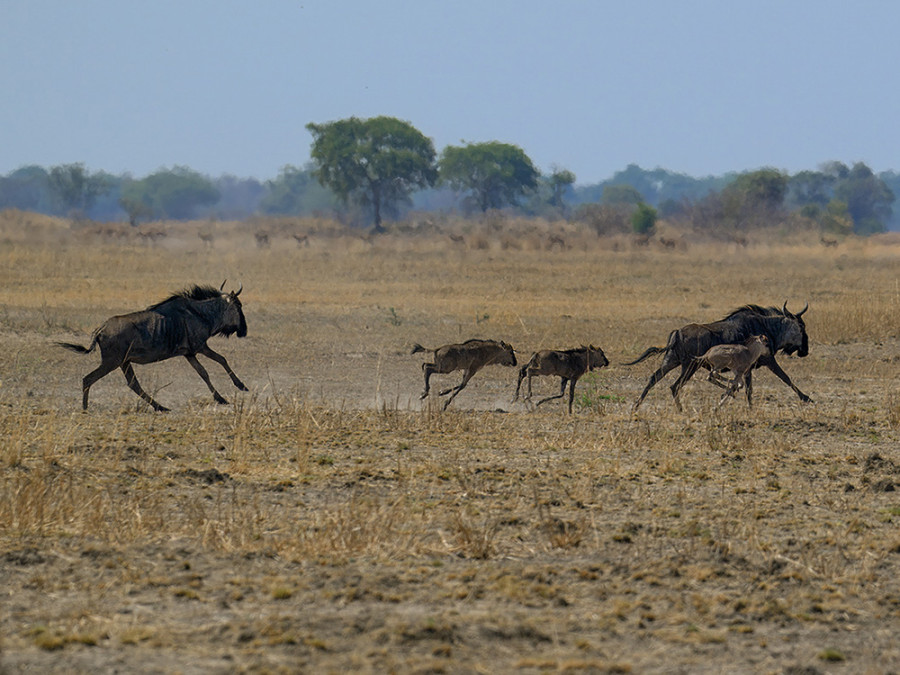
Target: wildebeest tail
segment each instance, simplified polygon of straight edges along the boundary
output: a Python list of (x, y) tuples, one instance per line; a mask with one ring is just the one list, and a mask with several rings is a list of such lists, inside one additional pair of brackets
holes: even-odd
[(419, 352), (424, 352), (433, 351), (426, 348), (417, 343), (414, 343), (412, 349), (410, 353), (415, 354)]
[(95, 333), (90, 344), (87, 348), (81, 345), (63, 342), (56, 342), (57, 345), (74, 352), (82, 354), (87, 354), (93, 351), (97, 344), (97, 337)]
[(663, 354), (667, 351), (668, 347), (650, 347), (641, 355), (636, 359), (630, 362), (622, 364), (626, 366), (634, 365), (644, 360), (652, 355), (659, 354)]

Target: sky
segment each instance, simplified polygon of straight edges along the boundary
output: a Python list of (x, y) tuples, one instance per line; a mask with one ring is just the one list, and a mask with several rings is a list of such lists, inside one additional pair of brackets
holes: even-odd
[(793, 173), (833, 160), (867, 163), (874, 171), (900, 170), (900, 38), (900, 3), (889, 0), (627, 0), (378, 0), (256, 0), (156, 0), (147, 3), (118, 0), (1, 0), (0, 17), (0, 176), (30, 163), (45, 166), (81, 162), (91, 170), (142, 177), (160, 168), (184, 165), (213, 177), (226, 174), (263, 180), (276, 177), (283, 166), (307, 164), (312, 139), (305, 125), (346, 118), (385, 115), (405, 120), (434, 141), (435, 149), (472, 142), (499, 141), (519, 145), (544, 174), (561, 167), (576, 173), (576, 184), (600, 183), (631, 163), (700, 177), (770, 167)]

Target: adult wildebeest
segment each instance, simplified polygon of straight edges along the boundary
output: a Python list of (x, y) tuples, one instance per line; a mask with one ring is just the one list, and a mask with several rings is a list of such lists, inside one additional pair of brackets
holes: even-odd
[[(746, 386), (748, 377), (751, 370), (761, 356), (770, 353), (768, 338), (764, 335), (757, 335), (751, 337), (742, 344), (722, 344), (711, 347), (705, 354), (698, 358), (698, 364), (710, 369), (709, 380), (719, 386), (725, 386), (726, 390), (716, 407), (718, 408), (730, 395), (731, 397), (742, 383)], [(722, 371), (730, 371), (736, 374), (730, 384), (724, 385), (725, 380), (721, 376)], [(747, 389), (748, 395), (748, 406), (752, 405), (750, 398), (750, 389)]]
[(492, 340), (470, 339), (463, 343), (446, 345), (435, 349), (427, 349), (418, 344), (414, 344), (411, 353), (424, 352), (434, 352), (433, 362), (422, 364), (425, 381), (425, 388), (420, 398), (425, 399), (429, 393), (429, 381), (432, 373), (445, 374), (458, 370), (464, 370), (463, 379), (459, 385), (440, 392), (440, 396), (451, 394), (449, 399), (444, 404), (443, 409), (447, 408), (455, 397), (467, 384), (470, 379), (482, 368), (489, 365), (517, 366), (517, 362), (513, 348), (506, 342)]
[[(810, 398), (796, 387), (774, 359), (778, 351), (805, 357), (808, 353), (808, 337), (802, 315), (808, 310), (808, 305), (796, 315), (787, 311), (786, 302), (781, 310), (774, 307), (765, 308), (757, 305), (746, 305), (732, 312), (722, 320), (708, 324), (689, 324), (670, 333), (666, 347), (651, 347), (635, 360), (623, 365), (634, 365), (654, 354), (664, 354), (663, 362), (653, 374), (633, 408), (637, 409), (651, 388), (673, 369), (679, 366), (683, 369), (671, 388), (677, 409), (682, 410), (678, 396), (681, 389), (700, 367), (697, 358), (717, 344), (739, 344), (754, 335), (766, 335), (770, 344), (770, 354), (764, 355), (757, 361), (755, 367), (766, 366), (795, 392), (802, 401), (810, 402)], [(746, 379), (748, 403), (752, 392), (752, 377), (748, 371)]]
[(143, 390), (138, 382), (131, 363), (147, 364), (183, 355), (208, 386), (218, 404), (228, 403), (214, 388), (205, 369), (196, 358), (199, 353), (222, 365), (238, 389), (247, 391), (246, 387), (231, 369), (224, 357), (208, 347), (207, 342), (210, 337), (217, 335), (245, 337), (247, 333), (247, 326), (239, 298), (242, 288), (235, 292), (223, 292), (224, 281), (221, 289), (208, 286), (194, 286), (142, 311), (112, 317), (94, 332), (89, 347), (68, 343), (57, 343), (63, 347), (85, 355), (100, 346), (101, 365), (83, 378), (83, 409), (87, 409), (90, 386), (116, 368), (122, 369), (129, 387), (157, 411), (168, 411)]
[(561, 398), (565, 395), (566, 385), (570, 382), (569, 393), (568, 412), (572, 413), (575, 386), (579, 378), (590, 370), (607, 366), (609, 362), (602, 350), (592, 345), (566, 350), (544, 350), (534, 353), (528, 363), (520, 368), (515, 395), (513, 401), (518, 399), (522, 380), (527, 377), (527, 385), (528, 393), (524, 400), (530, 400), (532, 396), (532, 376), (559, 376), (561, 380), (561, 389), (558, 395), (545, 398), (537, 402), (538, 406), (550, 400)]

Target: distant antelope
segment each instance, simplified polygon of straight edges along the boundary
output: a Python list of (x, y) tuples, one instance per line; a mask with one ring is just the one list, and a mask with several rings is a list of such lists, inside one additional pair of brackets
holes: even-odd
[(440, 396), (451, 394), (442, 409), (447, 408), (455, 397), (468, 383), (471, 378), (482, 368), (489, 365), (517, 366), (517, 362), (513, 348), (506, 342), (491, 340), (471, 339), (461, 344), (450, 344), (434, 349), (428, 349), (418, 344), (414, 344), (411, 353), (424, 352), (433, 352), (434, 356), (433, 362), (422, 364), (425, 381), (425, 388), (420, 398), (424, 399), (428, 396), (430, 388), (429, 382), (432, 373), (445, 374), (464, 369), (463, 379), (459, 385), (440, 392)]
[[(743, 383), (747, 393), (748, 406), (751, 406), (752, 382), (750, 378), (750, 372), (761, 356), (770, 354), (770, 343), (766, 335), (756, 335), (749, 338), (742, 344), (722, 344), (711, 347), (705, 354), (698, 358), (698, 365), (710, 368), (709, 380), (715, 384), (727, 388), (716, 407), (720, 407), (728, 397), (733, 395)], [(724, 385), (721, 373), (725, 369), (735, 373), (734, 378), (729, 386)]]
[(558, 395), (545, 398), (537, 402), (538, 406), (550, 400), (561, 398), (565, 395), (566, 386), (569, 382), (569, 393), (568, 412), (572, 413), (575, 386), (579, 378), (590, 370), (607, 366), (609, 362), (602, 350), (592, 345), (563, 351), (543, 350), (535, 353), (526, 365), (520, 368), (514, 401), (518, 399), (522, 381), (527, 377), (528, 393), (524, 400), (530, 400), (532, 396), (532, 376), (559, 376), (561, 380), (561, 389)]

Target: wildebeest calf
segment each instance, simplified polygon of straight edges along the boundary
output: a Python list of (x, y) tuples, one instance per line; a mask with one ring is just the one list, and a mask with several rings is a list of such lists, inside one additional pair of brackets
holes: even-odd
[(440, 392), (440, 396), (451, 394), (442, 409), (446, 409), (455, 397), (467, 384), (477, 371), (488, 365), (497, 365), (516, 366), (517, 362), (513, 348), (506, 342), (491, 340), (471, 339), (461, 344), (450, 344), (434, 349), (428, 349), (418, 344), (413, 345), (411, 353), (424, 352), (434, 352), (433, 362), (427, 362), (422, 365), (425, 381), (425, 388), (420, 398), (425, 399), (429, 393), (429, 383), (432, 373), (445, 374), (458, 370), (464, 370), (463, 379), (459, 385)]
[[(764, 335), (756, 335), (747, 339), (744, 344), (723, 344), (712, 347), (705, 354), (698, 358), (698, 365), (710, 368), (709, 380), (715, 384), (727, 388), (716, 407), (720, 407), (728, 396), (732, 396), (743, 382), (747, 393), (748, 406), (751, 406), (752, 381), (747, 376), (761, 356), (770, 354), (770, 344), (768, 338)], [(735, 373), (734, 378), (729, 386), (722, 384), (721, 371), (730, 370)]]
[(559, 376), (561, 380), (560, 394), (542, 399), (536, 405), (540, 405), (547, 401), (564, 397), (567, 383), (570, 383), (569, 392), (568, 412), (572, 413), (575, 386), (578, 379), (587, 372), (596, 368), (601, 368), (609, 364), (608, 360), (602, 350), (592, 345), (562, 351), (556, 350), (544, 350), (534, 353), (529, 362), (520, 369), (515, 395), (513, 401), (517, 400), (523, 379), (527, 376), (528, 393), (524, 400), (530, 400), (532, 396), (532, 376)]

